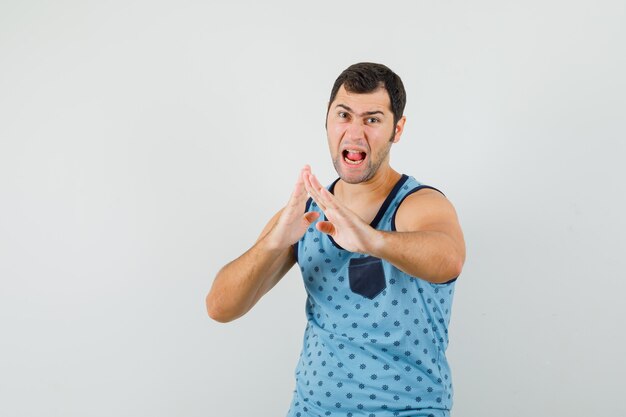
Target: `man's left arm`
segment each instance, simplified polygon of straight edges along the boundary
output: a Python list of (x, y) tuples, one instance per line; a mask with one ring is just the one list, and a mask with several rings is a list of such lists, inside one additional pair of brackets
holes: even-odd
[(395, 217), (396, 231), (392, 232), (373, 230), (372, 236), (366, 249), (368, 254), (386, 260), (407, 274), (435, 283), (443, 283), (459, 277), (465, 260), (465, 245), (462, 231), (454, 208), (447, 198), (437, 191), (430, 189), (422, 189), (408, 196), (399, 207)]
[(336, 242), (346, 250), (367, 254), (386, 260), (409, 275), (421, 278), (434, 283), (444, 283), (459, 276), (465, 259), (465, 245), (461, 228), (454, 207), (441, 193), (431, 189), (422, 189), (410, 195), (401, 203), (396, 214), (396, 232), (381, 231), (374, 229), (341, 203), (317, 181), (314, 175), (307, 173), (304, 180), (307, 191), (325, 213), (328, 220), (318, 222), (315, 227), (322, 232), (331, 235)]

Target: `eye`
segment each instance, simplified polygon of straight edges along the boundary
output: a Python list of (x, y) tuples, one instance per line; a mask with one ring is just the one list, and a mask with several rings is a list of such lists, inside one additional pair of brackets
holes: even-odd
[(370, 117), (368, 118), (367, 119), (367, 123), (373, 124), (374, 123), (378, 123), (380, 120), (378, 118), (374, 117)]
[(346, 118), (348, 117), (348, 113), (343, 111), (339, 111), (341, 112), (338, 112), (338, 117), (341, 118)]

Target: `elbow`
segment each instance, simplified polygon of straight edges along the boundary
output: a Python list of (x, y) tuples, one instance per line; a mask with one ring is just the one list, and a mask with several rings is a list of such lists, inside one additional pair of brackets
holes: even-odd
[(206, 308), (208, 316), (213, 320), (220, 323), (227, 323), (234, 320), (239, 317), (231, 313), (217, 300), (209, 293), (205, 300)]
[(459, 256), (455, 256), (451, 261), (451, 266), (450, 266), (452, 278), (457, 278), (461, 273), (463, 268), (464, 260)]
[(459, 277), (462, 271), (464, 260), (459, 256), (453, 256), (450, 260), (448, 269), (447, 274), (448, 280), (450, 280), (455, 279)]
[(437, 283), (446, 283), (454, 280), (459, 277), (462, 271), (464, 260), (459, 256), (451, 255), (441, 262), (439, 271), (435, 277), (433, 277), (432, 282)]

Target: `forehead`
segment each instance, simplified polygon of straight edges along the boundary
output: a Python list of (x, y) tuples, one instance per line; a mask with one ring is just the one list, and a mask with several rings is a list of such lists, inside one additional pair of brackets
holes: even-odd
[(369, 93), (356, 93), (347, 91), (342, 84), (330, 106), (332, 108), (339, 104), (343, 104), (358, 112), (373, 111), (377, 110), (386, 113), (391, 113), (391, 104), (387, 90), (383, 86)]

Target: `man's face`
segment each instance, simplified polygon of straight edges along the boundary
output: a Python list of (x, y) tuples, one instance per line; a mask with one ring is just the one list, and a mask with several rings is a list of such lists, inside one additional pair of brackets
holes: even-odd
[(387, 92), (384, 88), (380, 88), (371, 93), (361, 94), (347, 92), (342, 85), (330, 106), (327, 118), (327, 132), (329, 148), (335, 169), (342, 180), (348, 183), (353, 184), (364, 182), (372, 178), (383, 164), (388, 165), (388, 156), (391, 145), (399, 140), (405, 120), (404, 116), (395, 126), (393, 114), (390, 109), (390, 100)]

